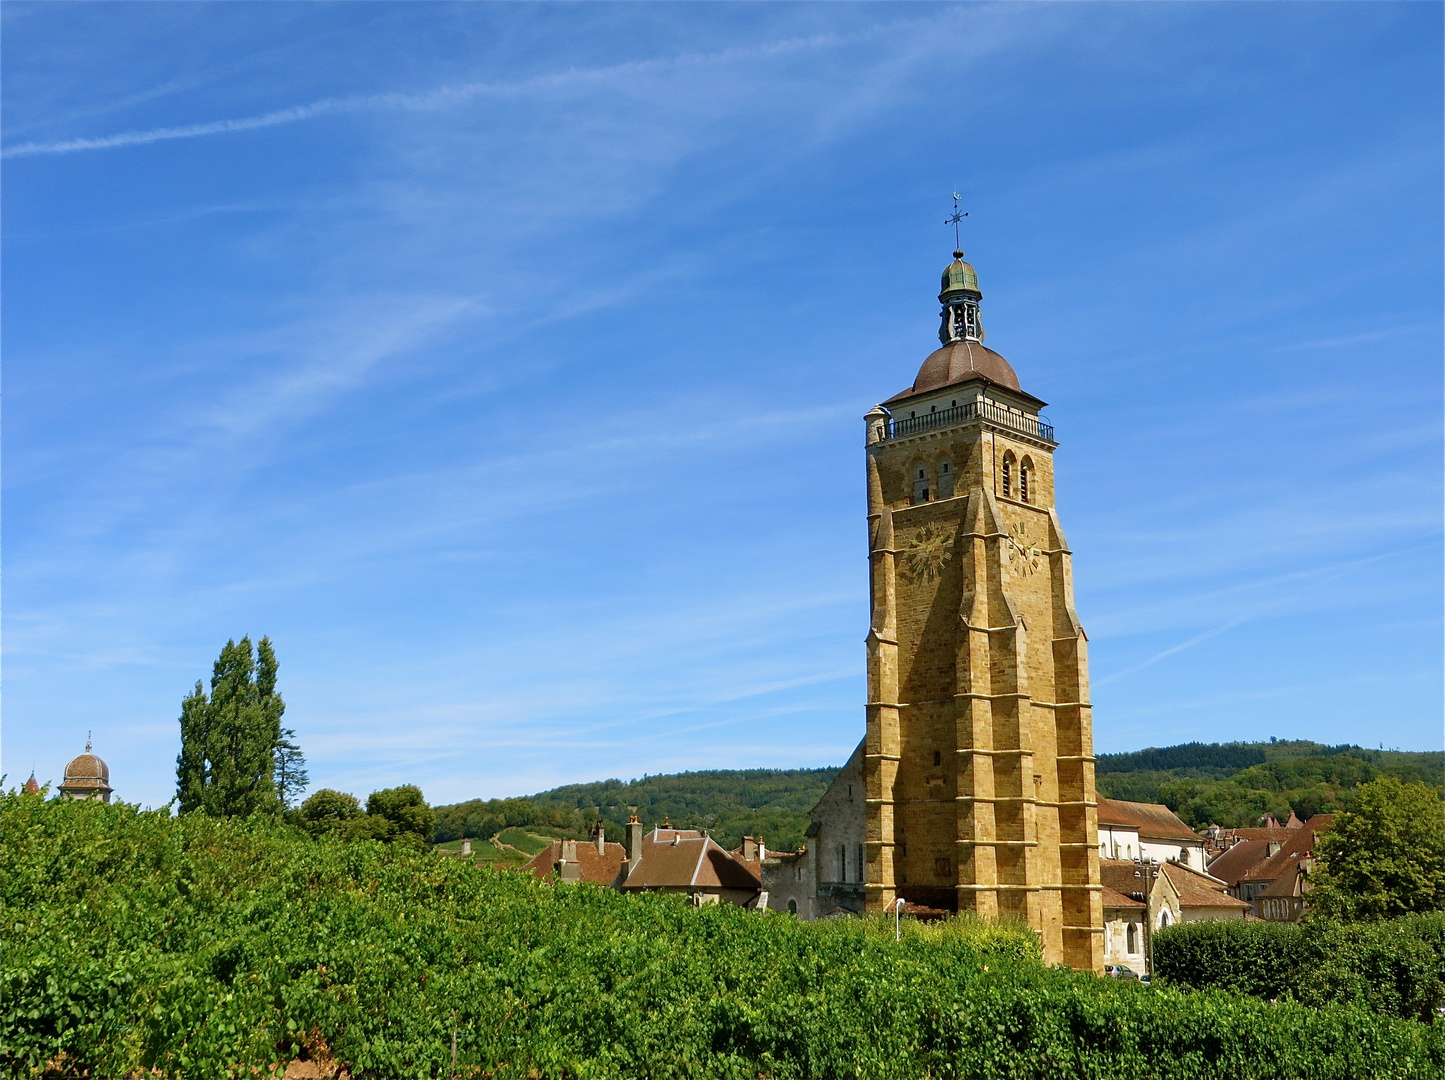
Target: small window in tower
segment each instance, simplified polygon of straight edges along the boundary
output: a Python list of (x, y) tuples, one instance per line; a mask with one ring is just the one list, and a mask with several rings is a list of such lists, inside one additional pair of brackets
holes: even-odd
[(1138, 944), (1137, 923), (1129, 922), (1127, 929), (1127, 952), (1131, 954), (1138, 954)]
[(1002, 495), (1005, 497), (1012, 497), (1012, 482), (1013, 460), (1012, 454), (1005, 454), (1002, 464)]
[(941, 751), (935, 750), (933, 754), (933, 762), (934, 766), (941, 766)]
[(930, 490), (926, 468), (920, 466), (915, 470), (913, 504), (928, 502), (930, 498)]
[(912, 418), (916, 417), (916, 411), (910, 411), (910, 418)]
[(957, 407), (957, 401), (952, 399), (951, 403), (951, 407)]
[(951, 860), (945, 857), (935, 859), (935, 872), (938, 877), (947, 879), (951, 873)]
[(787, 909), (790, 914), (797, 915), (797, 903), (795, 899), (789, 899)]
[(937, 404), (930, 406), (930, 413), (937, 413)]
[(954, 497), (954, 476), (949, 462), (945, 461), (940, 464), (938, 478), (938, 495), (940, 499), (948, 499)]

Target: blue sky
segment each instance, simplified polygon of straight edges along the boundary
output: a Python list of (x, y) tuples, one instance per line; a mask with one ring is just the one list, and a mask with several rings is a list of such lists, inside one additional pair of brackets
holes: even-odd
[(55, 779), (91, 728), (121, 798), (159, 805), (173, 792), (179, 702), (230, 636), (270, 634), (314, 784), (359, 792), (415, 781), (433, 802), (526, 793), (566, 782), (697, 768), (839, 764), (861, 735), (866, 611), (861, 414), (910, 382), (935, 341), (937, 273), (950, 256), (949, 192), (962, 190), (990, 339), (1058, 426), (1058, 507), (1074, 551), (1078, 610), (1090, 634), (1097, 751), (1276, 735), (1421, 749), (1441, 747), (1441, 6), (1424, 4), (81, 4), (9, 2), (3, 11), (5, 325), (4, 770)]

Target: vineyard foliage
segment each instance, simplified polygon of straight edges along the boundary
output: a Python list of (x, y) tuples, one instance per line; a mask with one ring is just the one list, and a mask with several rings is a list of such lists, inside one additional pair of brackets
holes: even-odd
[(1344, 924), (1314, 919), (1303, 924), (1226, 920), (1180, 923), (1155, 933), (1153, 947), (1155, 977), (1179, 986), (1225, 990), (1271, 998), (1290, 998), (1310, 1005), (1356, 1001), (1376, 1012), (1431, 1021), (1445, 1002), (1445, 912), (1433, 912), (1373, 923)]
[(328, 1056), (356, 1077), (447, 1076), (454, 1030), (461, 1076), (956, 1077), (1439, 1077), (1445, 1070), (1445, 1027), (1377, 1015), (1357, 1006), (1274, 1005), (1237, 995), (1143, 987), (1042, 966), (1035, 937), (1020, 926), (963, 920), (905, 928), (901, 943), (886, 920), (810, 922), (727, 907), (693, 909), (679, 896), (628, 896), (591, 886), (549, 886), (522, 874), (478, 868), (407, 845), (311, 836), (273, 817), (229, 820), (11, 794), (0, 795), (0, 870), (7, 938), (0, 969), (0, 1048), (10, 1074), (249, 1076), (274, 1072), (299, 1055)]

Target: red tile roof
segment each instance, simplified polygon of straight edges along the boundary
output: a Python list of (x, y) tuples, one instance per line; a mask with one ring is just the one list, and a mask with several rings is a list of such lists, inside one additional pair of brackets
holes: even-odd
[(711, 839), (695, 831), (657, 828), (643, 837), (640, 856), (620, 887), (627, 889), (647, 888), (760, 889), (760, 879), (753, 870)]
[(1238, 884), (1244, 875), (1269, 857), (1268, 849), (1269, 841), (1262, 839), (1245, 839), (1235, 844), (1217, 856), (1209, 863), (1208, 870), (1211, 876), (1224, 880), (1232, 887)]
[(1134, 909), (1142, 910), (1146, 907), (1144, 903), (1131, 898), (1105, 886), (1102, 891), (1103, 906), (1105, 910)]
[(1247, 909), (1252, 906), (1247, 902), (1236, 899), (1225, 892), (1225, 886), (1206, 875), (1177, 863), (1166, 863), (1161, 865), (1161, 873), (1165, 874), (1178, 896), (1181, 907), (1225, 908)]
[(1199, 843), (1203, 840), (1170, 810), (1162, 804), (1147, 804), (1108, 799), (1100, 797), (1098, 801), (1098, 823), (1102, 826), (1108, 825), (1136, 828), (1143, 839), (1186, 839)]
[[(580, 880), (610, 886), (615, 882), (626, 858), (626, 851), (621, 843), (605, 842), (605, 854), (598, 852), (595, 841), (576, 840), (577, 861), (580, 865)], [(561, 860), (563, 841), (557, 840), (526, 863), (524, 869), (540, 879), (551, 879), (557, 863)]]
[(1277, 898), (1282, 897), (1295, 897), (1303, 894), (1305, 865), (1311, 858), (1306, 855), (1296, 855), (1290, 857), (1283, 865), (1277, 877), (1269, 887), (1255, 897)]
[(1242, 875), (1240, 880), (1255, 882), (1261, 881), (1274, 882), (1288, 869), (1291, 859), (1312, 854), (1316, 834), (1327, 830), (1333, 822), (1333, 814), (1315, 814), (1301, 828), (1288, 830), (1288, 837), (1274, 856), (1254, 866)]
[(1108, 889), (1136, 900), (1146, 898), (1158, 873), (1158, 866), (1126, 860), (1100, 859), (1101, 883)]

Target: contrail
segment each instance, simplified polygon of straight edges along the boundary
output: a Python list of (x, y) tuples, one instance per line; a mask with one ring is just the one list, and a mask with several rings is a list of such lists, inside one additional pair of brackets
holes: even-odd
[(695, 53), (630, 62), (594, 69), (570, 69), (513, 83), (471, 83), (437, 89), (420, 94), (391, 93), (328, 99), (248, 117), (117, 133), (113, 135), (46, 142), (25, 142), (0, 149), (0, 159), (107, 149), (260, 129), (308, 120), (320, 116), (378, 110), (421, 111), (455, 105), (480, 97), (507, 97), (548, 89), (560, 89), (576, 83), (597, 83), (620, 76), (837, 46), (914, 24), (907, 20), (846, 35), (827, 34), (778, 41), (755, 46), (730, 48), (707, 54)]
[[(1297, 589), (1261, 606), (1257, 609), (1168, 648), (1132, 666), (1092, 682), (1094, 687), (1102, 686), (1135, 673), (1161, 660), (1229, 630), (1243, 623), (1262, 616), (1292, 600), (1305, 589)], [(1316, 587), (1318, 577), (1341, 574), (1356, 567), (1405, 554), (1435, 545), (1427, 544), (1362, 558), (1285, 576), (1284, 580), (1307, 580), (1306, 588)]]

